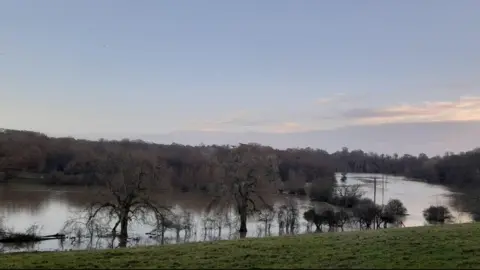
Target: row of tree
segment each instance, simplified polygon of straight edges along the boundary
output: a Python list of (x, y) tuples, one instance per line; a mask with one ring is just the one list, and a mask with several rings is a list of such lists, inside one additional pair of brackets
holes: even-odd
[[(404, 226), (403, 222), (408, 215), (407, 210), (403, 203), (397, 199), (390, 199), (387, 204), (383, 206), (375, 203), (372, 199), (363, 197), (360, 186), (356, 185), (336, 185), (332, 188), (328, 188), (320, 185), (314, 185), (309, 194), (313, 207), (304, 213), (304, 219), (311, 223), (315, 224), (317, 231), (322, 231), (322, 226), (327, 226), (330, 232), (338, 228), (343, 231), (345, 224), (350, 225), (350, 228), (369, 229), (387, 228), (389, 226)], [(431, 206), (423, 211), (423, 215), (427, 223), (432, 224), (442, 224), (452, 221), (453, 217), (447, 207), (443, 206)]]
[(435, 184), (441, 184), (447, 186), (461, 188), (477, 187), (480, 186), (480, 148), (469, 151), (456, 154), (448, 152), (441, 156), (428, 157), (425, 153), (417, 156), (407, 155), (388, 155), (373, 153), (367, 153), (360, 150), (349, 151), (349, 148), (344, 148), (340, 151), (335, 152), (330, 155), (337, 171), (363, 173), (379, 173), (404, 176)]
[[(186, 146), (177, 144), (165, 145), (149, 143), (138, 140), (109, 141), (105, 140), (94, 141), (78, 140), (71, 138), (51, 138), (36, 132), (9, 130), (0, 130), (0, 172), (9, 179), (21, 172), (38, 173), (52, 184), (91, 184), (98, 169), (94, 163), (100, 159), (104, 159), (109, 153), (121, 150), (126, 151), (137, 151), (154, 155), (163, 161), (170, 169), (171, 183), (173, 187), (184, 191), (195, 190), (208, 190), (212, 180), (210, 174), (212, 166), (211, 160), (213, 156), (219, 157), (233, 146)], [(301, 191), (306, 183), (320, 177), (330, 177), (333, 171), (344, 172), (381, 173), (406, 176), (437, 184), (458, 187), (480, 186), (480, 149), (455, 154), (447, 153), (443, 156), (429, 157), (423, 153), (417, 156), (407, 155), (386, 155), (355, 150), (351, 151), (347, 148), (333, 153), (311, 148), (278, 150), (258, 145), (264, 151), (277, 156), (279, 175), (282, 183), (282, 187), (290, 191)]]
[[(110, 168), (106, 165), (112, 157), (125, 153), (131, 153), (132, 157), (149, 160), (161, 168), (163, 184), (175, 190), (214, 192), (218, 183), (222, 181), (223, 176), (218, 174), (218, 169), (225, 165), (233, 146), (187, 146), (175, 144), (165, 145), (126, 140), (118, 141), (111, 141), (103, 140), (95, 141), (79, 140), (71, 138), (51, 138), (39, 133), (26, 131), (2, 130), (0, 136), (0, 178), (12, 181), (17, 178), (28, 177), (46, 184), (77, 185), (90, 185), (98, 183), (101, 177)], [(295, 192), (303, 189), (306, 183), (318, 178), (333, 180), (334, 167), (328, 159), (310, 152), (301, 150), (277, 150), (269, 147), (253, 144), (249, 144), (247, 148), (263, 156), (275, 156), (275, 172), (277, 176), (277, 188)]]

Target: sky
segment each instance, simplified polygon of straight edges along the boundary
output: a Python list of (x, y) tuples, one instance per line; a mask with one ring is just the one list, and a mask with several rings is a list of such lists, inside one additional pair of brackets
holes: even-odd
[(0, 5), (0, 127), (40, 131), (52, 135), (72, 135), (92, 133), (113, 134), (161, 134), (183, 131), (233, 132), (238, 133), (259, 132), (272, 134), (308, 132), (314, 130), (334, 130), (343, 127), (418, 122), (475, 121), (480, 119), (480, 2), (476, 0), (373, 1), (261, 0), (224, 1), (220, 0), (148, 0), (136, 1), (114, 0), (42, 0), (1, 0)]

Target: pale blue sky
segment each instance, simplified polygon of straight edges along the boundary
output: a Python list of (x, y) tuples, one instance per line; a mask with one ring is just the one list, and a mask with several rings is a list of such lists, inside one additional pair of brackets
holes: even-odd
[(121, 0), (1, 0), (0, 5), (0, 127), (37, 130), (51, 134), (110, 133), (162, 133), (180, 130), (262, 131), (275, 132), (333, 128), (338, 126), (368, 123), (449, 120), (480, 120), (480, 9), (480, 0), (447, 1), (443, 0), (402, 1), (246, 0), (237, 1), (177, 0), (172, 1), (154, 0), (127, 1)]

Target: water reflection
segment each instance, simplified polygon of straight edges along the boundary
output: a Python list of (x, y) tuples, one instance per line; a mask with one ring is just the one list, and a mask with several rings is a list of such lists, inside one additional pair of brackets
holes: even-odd
[[(172, 206), (177, 219), (173, 223), (181, 226), (168, 225), (163, 228), (135, 223), (130, 226), (130, 236), (126, 242), (127, 246), (174, 244), (201, 241), (214, 241), (222, 239), (237, 239), (243, 237), (262, 237), (289, 234), (307, 233), (315, 231), (315, 227), (305, 221), (302, 214), (312, 206), (307, 197), (293, 197), (289, 195), (273, 195), (269, 200), (275, 207), (275, 211), (264, 210), (255, 217), (250, 217), (247, 225), (248, 233), (244, 235), (238, 234), (239, 221), (233, 210), (206, 214), (205, 208), (211, 199), (202, 194), (184, 193), (164, 196), (164, 202)], [(0, 215), (6, 218), (5, 225), (15, 231), (24, 231), (33, 224), (42, 225), (42, 234), (54, 234), (63, 230), (66, 221), (77, 215), (89, 202), (88, 193), (78, 188), (66, 187), (51, 187), (27, 185), (1, 185), (0, 190)], [(409, 215), (404, 222), (405, 226), (424, 226), (423, 210), (431, 205), (451, 205), (451, 192), (445, 188), (406, 180), (402, 177), (383, 176), (368, 174), (349, 174), (346, 181), (347, 185), (360, 184), (366, 198), (374, 198), (374, 177), (376, 177), (376, 203), (387, 203), (389, 199), (401, 199), (408, 211)], [(94, 237), (88, 237), (88, 231), (77, 230), (71, 233), (67, 238), (60, 240), (51, 240), (19, 245), (0, 245), (4, 251), (47, 250), (63, 250), (113, 248), (121, 244), (119, 239), (110, 235), (108, 230)], [(470, 222), (470, 215), (461, 213), (450, 207), (457, 222)], [(352, 224), (345, 224), (345, 230), (355, 229)]]

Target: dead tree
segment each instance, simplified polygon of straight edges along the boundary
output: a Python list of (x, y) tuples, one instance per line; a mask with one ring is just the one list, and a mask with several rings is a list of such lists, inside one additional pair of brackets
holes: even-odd
[(216, 195), (207, 208), (208, 212), (213, 206), (228, 207), (233, 206), (240, 218), (240, 225), (239, 232), (243, 234), (247, 233), (247, 217), (251, 214), (259, 211), (258, 203), (267, 208), (274, 209), (265, 200), (265, 196), (275, 192), (274, 184), (278, 179), (278, 164), (276, 156), (271, 154), (268, 148), (252, 145), (241, 145), (237, 148), (229, 149), (222, 153), (218, 153), (214, 162), (218, 164), (219, 171), (217, 175), (219, 182)]
[[(88, 224), (101, 216), (105, 218), (110, 222), (115, 222), (111, 231), (113, 237), (118, 236), (120, 240), (120, 246), (125, 246), (128, 235), (128, 228), (131, 221), (138, 220), (146, 223), (153, 218), (155, 223), (153, 224), (158, 224), (164, 216), (165, 211), (169, 211), (169, 208), (160, 204), (158, 199), (161, 193), (165, 191), (165, 187), (161, 185), (168, 171), (163, 161), (156, 158), (130, 152), (128, 153), (120, 153), (110, 154), (106, 160), (100, 161), (98, 179), (101, 186), (97, 187), (100, 191), (95, 202), (90, 205), (87, 210), (88, 216)], [(121, 233), (117, 235), (118, 227)]]

